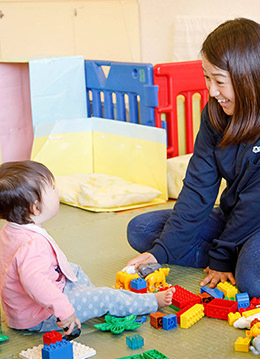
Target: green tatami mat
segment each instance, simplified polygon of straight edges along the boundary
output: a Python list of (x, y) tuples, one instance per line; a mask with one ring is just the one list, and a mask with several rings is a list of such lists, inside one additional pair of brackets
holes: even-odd
[[(234, 345), (237, 338), (246, 336), (245, 330), (236, 329), (230, 326), (227, 321), (205, 317), (188, 329), (177, 328), (169, 331), (152, 327), (149, 322), (149, 315), (147, 321), (138, 329), (117, 335), (107, 332), (98, 331), (93, 325), (99, 322), (104, 322), (103, 318), (90, 320), (82, 325), (82, 334), (76, 341), (96, 349), (97, 355), (93, 358), (102, 359), (116, 358), (133, 355), (152, 349), (156, 349), (172, 359), (216, 359), (227, 358), (234, 359), (254, 357), (251, 352), (245, 353), (235, 352)], [(71, 262), (80, 264), (96, 286), (114, 286), (116, 273), (124, 267), (129, 259), (134, 257), (136, 253), (128, 244), (126, 238), (126, 229), (128, 221), (133, 217), (143, 212), (166, 208), (170, 208), (174, 205), (171, 203), (147, 209), (120, 213), (92, 213), (65, 205), (61, 205), (59, 216), (43, 225), (55, 239)], [(0, 343), (0, 358), (22, 351), (42, 343), (42, 334), (30, 333), (23, 331), (17, 331), (7, 328), (3, 314), (2, 332), (9, 337), (9, 341)], [(199, 282), (204, 276), (202, 269), (197, 269), (175, 266), (170, 266), (171, 270), (167, 278), (167, 283), (177, 284), (194, 293), (200, 292)], [(144, 338), (144, 345), (142, 349), (130, 350), (126, 344), (126, 337), (137, 334)], [(161, 311), (165, 313), (174, 313), (174, 310), (169, 307)], [(5, 222), (0, 221), (0, 227)]]

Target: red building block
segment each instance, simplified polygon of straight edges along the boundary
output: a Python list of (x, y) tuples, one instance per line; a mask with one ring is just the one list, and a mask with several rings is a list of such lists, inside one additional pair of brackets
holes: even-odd
[(56, 343), (58, 341), (62, 341), (62, 334), (59, 332), (57, 332), (53, 330), (54, 331), (48, 332), (46, 332), (43, 336), (43, 343), (49, 345), (52, 343)]
[(206, 304), (205, 302), (204, 305), (205, 310), (204, 312), (206, 316), (221, 319), (228, 320), (228, 313), (233, 312), (233, 313), (237, 312), (237, 308), (238, 304), (236, 301), (215, 298), (210, 302)]
[(162, 328), (163, 327), (162, 318), (166, 315), (160, 312), (155, 312), (157, 313), (151, 313), (150, 316), (150, 324), (154, 327), (158, 329)]
[(178, 308), (181, 309), (192, 303), (192, 305), (199, 303), (201, 303), (201, 300), (199, 296), (183, 288), (178, 285), (175, 285), (175, 291), (173, 295), (172, 301), (172, 305), (173, 305)]
[(260, 305), (260, 298), (253, 297), (251, 301), (250, 300), (250, 305), (256, 306), (255, 307)]

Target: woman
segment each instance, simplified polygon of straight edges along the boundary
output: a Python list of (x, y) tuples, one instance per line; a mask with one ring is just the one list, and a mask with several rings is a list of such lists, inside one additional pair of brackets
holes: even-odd
[[(194, 152), (188, 167), (183, 188), (173, 210), (164, 210), (147, 213), (136, 217), (128, 224), (128, 240), (132, 247), (142, 253), (127, 264), (138, 266), (142, 263), (154, 262), (175, 264), (196, 267), (204, 267), (207, 274), (200, 284), (215, 287), (219, 281), (230, 280), (232, 284), (236, 284), (241, 291), (246, 291), (252, 296), (260, 296), (260, 285), (258, 273), (260, 269), (260, 221), (259, 217), (260, 207), (260, 24), (248, 19), (241, 18), (224, 22), (208, 35), (202, 46), (202, 63), (209, 95), (209, 100), (202, 113), (201, 124), (195, 143)], [(219, 207), (214, 206), (222, 176), (228, 184), (222, 195)]]

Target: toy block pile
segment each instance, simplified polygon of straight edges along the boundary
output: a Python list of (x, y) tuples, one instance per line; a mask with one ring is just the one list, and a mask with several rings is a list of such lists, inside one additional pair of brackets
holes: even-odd
[(235, 351), (248, 352), (250, 350), (256, 355), (260, 355), (260, 298), (254, 298), (250, 301), (248, 293), (238, 293), (237, 288), (228, 282), (217, 284), (217, 288), (201, 287), (201, 293), (196, 295), (177, 285), (175, 287), (175, 293), (173, 293), (172, 303), (171, 307), (177, 312), (174, 314), (166, 315), (160, 312), (150, 313), (150, 324), (154, 327), (158, 329), (162, 328), (166, 330), (175, 329), (178, 323), (181, 328), (188, 328), (200, 320), (204, 316), (225, 320), (236, 328), (247, 329), (245, 338), (239, 337), (235, 343)]
[(68, 341), (62, 338), (61, 333), (54, 331), (44, 333), (43, 338), (43, 343), (36, 347), (30, 348), (26, 350), (19, 353), (19, 357), (23, 359), (77, 359), (82, 359), (91, 357), (95, 355), (96, 351), (89, 347), (74, 341)]
[[(248, 295), (245, 293), (239, 293), (236, 287), (227, 282), (221, 283), (214, 289), (207, 287), (201, 287), (201, 293), (195, 294), (185, 289), (178, 285), (175, 285), (175, 291), (173, 294), (172, 303), (171, 307), (177, 312), (171, 315), (166, 315), (160, 312), (152, 313), (150, 316), (150, 324), (158, 329), (161, 328), (168, 330), (176, 328), (178, 323), (181, 328), (189, 328), (197, 322), (204, 316), (227, 320), (234, 322), (237, 318), (236, 313), (238, 309), (242, 310), (246, 307), (248, 307)], [(172, 321), (170, 325), (168, 325), (168, 321)]]

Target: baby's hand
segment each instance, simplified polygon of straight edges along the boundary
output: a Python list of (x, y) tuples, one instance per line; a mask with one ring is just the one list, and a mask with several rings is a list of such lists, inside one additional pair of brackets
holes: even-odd
[(201, 281), (200, 286), (206, 286), (208, 283), (210, 288), (215, 288), (218, 283), (220, 282), (224, 282), (228, 280), (230, 281), (232, 285), (235, 285), (236, 283), (235, 279), (232, 273), (230, 272), (221, 272), (213, 270), (212, 270), (208, 267), (203, 271), (207, 273), (207, 276)]
[(154, 263), (158, 263), (156, 259), (152, 254), (148, 252), (144, 252), (128, 262), (127, 265), (129, 266), (134, 265), (136, 269), (137, 268), (142, 264)]
[(72, 314), (71, 316), (67, 318), (62, 321), (57, 321), (57, 325), (61, 328), (69, 328), (63, 333), (66, 335), (71, 334), (74, 329), (75, 325), (77, 326), (77, 329), (81, 328), (81, 323), (77, 317), (76, 318), (75, 314)]

